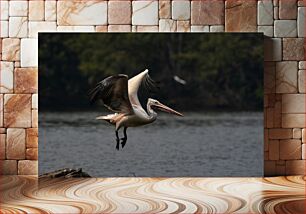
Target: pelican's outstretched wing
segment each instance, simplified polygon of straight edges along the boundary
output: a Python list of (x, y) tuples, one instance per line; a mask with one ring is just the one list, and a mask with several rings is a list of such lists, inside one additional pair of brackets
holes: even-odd
[(128, 80), (128, 93), (131, 104), (134, 105), (141, 107), (141, 105), (138, 98), (138, 92), (140, 85), (144, 85), (146, 89), (150, 91), (151, 89), (156, 88), (155, 83), (150, 77), (148, 73), (148, 69), (146, 69), (146, 70), (137, 75), (132, 78)]
[(92, 89), (89, 93), (90, 99), (92, 104), (98, 100), (102, 100), (105, 106), (112, 111), (120, 113), (128, 114), (132, 114), (133, 113), (133, 109), (130, 102), (128, 94), (128, 77), (127, 75), (119, 74), (120, 75), (111, 76), (103, 80), (97, 84), (95, 88)]

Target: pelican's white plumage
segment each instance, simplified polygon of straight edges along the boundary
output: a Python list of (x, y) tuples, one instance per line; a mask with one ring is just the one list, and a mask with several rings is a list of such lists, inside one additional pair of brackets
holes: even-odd
[(92, 103), (98, 100), (102, 100), (105, 106), (112, 111), (117, 113), (97, 117), (96, 119), (100, 120), (104, 120), (116, 126), (116, 139), (117, 143), (116, 148), (119, 149), (119, 141), (118, 130), (122, 127), (124, 127), (124, 136), (121, 143), (123, 148), (127, 140), (127, 136), (126, 131), (128, 127), (133, 127), (145, 125), (151, 123), (155, 121), (157, 117), (157, 113), (152, 109), (154, 108), (170, 113), (178, 115), (183, 116), (182, 114), (162, 104), (158, 101), (149, 97), (147, 104), (147, 111), (144, 110), (139, 100), (138, 96), (138, 92), (140, 87), (142, 83), (153, 84), (153, 82), (149, 76), (147, 69), (132, 78), (128, 80), (127, 75), (119, 74), (120, 75), (111, 76), (105, 79), (98, 83), (94, 89), (90, 93)]

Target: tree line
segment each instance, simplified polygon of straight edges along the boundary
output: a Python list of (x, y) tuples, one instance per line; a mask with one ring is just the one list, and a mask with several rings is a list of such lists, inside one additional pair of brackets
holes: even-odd
[[(190, 33), (64, 33), (42, 33), (39, 37), (39, 100), (40, 110), (85, 110), (94, 108), (89, 103), (87, 93), (97, 82), (110, 75), (124, 73), (131, 77), (147, 68), (150, 72), (150, 76), (158, 83), (160, 89), (157, 93), (150, 96), (164, 102), (168, 105), (184, 110), (262, 110), (263, 106), (263, 35), (254, 33), (218, 33), (214, 34)], [(185, 85), (175, 81), (174, 75), (186, 81)]]

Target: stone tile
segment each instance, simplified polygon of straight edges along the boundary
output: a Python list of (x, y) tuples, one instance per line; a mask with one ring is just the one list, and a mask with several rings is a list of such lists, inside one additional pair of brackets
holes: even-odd
[(95, 30), (94, 26), (58, 26), (57, 28), (57, 32), (95, 32)]
[(275, 93), (275, 63), (271, 62), (265, 62), (264, 65), (264, 93), (266, 94)]
[(44, 1), (36, 0), (30, 0), (29, 3), (29, 20), (34, 21), (40, 21), (44, 20), (45, 16), (44, 12), (45, 10), (45, 3)]
[(21, 67), (20, 66), (20, 61), (15, 61), (14, 63), (14, 67), (17, 68)]
[(268, 134), (268, 129), (264, 129), (264, 151), (268, 151), (269, 135), (268, 137), (269, 132)]
[(28, 21), (27, 17), (10, 17), (9, 20), (9, 37), (14, 37), (23, 38), (27, 37), (28, 33), (28, 29), (27, 24), (28, 26)]
[(4, 110), (3, 105), (4, 107), (3, 101), (4, 103), (3, 98), (3, 94), (0, 94), (0, 127), (4, 126), (3, 125), (3, 114)]
[(266, 118), (265, 116), (266, 120), (266, 128), (273, 128), (274, 126), (274, 109), (272, 108), (266, 108)]
[(21, 61), (21, 67), (37, 67), (38, 65), (38, 40), (33, 38), (29, 39), (28, 38), (26, 39), (21, 39), (21, 58), (20, 63)]
[(38, 85), (38, 73), (37, 68), (16, 68), (14, 73), (15, 79), (14, 89), (15, 93), (37, 93)]
[(131, 24), (131, 1), (109, 1), (108, 6), (108, 24), (122, 24), (120, 25), (127, 24)]
[(0, 171), (0, 175), (17, 175), (17, 161), (15, 160), (0, 160), (0, 166), (1, 170)]
[(13, 64), (14, 66), (13, 62), (7, 62), (1, 61), (0, 64), (0, 93), (12, 93), (13, 91), (13, 68), (14, 70)]
[(6, 149), (6, 144), (5, 146), (6, 142), (6, 134), (0, 134), (0, 159), (3, 160), (5, 159)]
[(4, 97), (4, 126), (7, 127), (19, 127), (17, 128), (23, 127), (21, 128), (31, 127), (31, 94), (5, 94)]
[(306, 161), (304, 160), (294, 160), (290, 161), (286, 161), (286, 175), (304, 175), (305, 173), (305, 165)]
[(256, 32), (257, 30), (257, 16), (254, 14), (257, 14), (257, 1), (255, 0), (247, 0), (249, 1), (241, 0), (228, 0), (226, 1), (225, 12), (225, 31), (230, 32)]
[(273, 0), (273, 6), (278, 7), (279, 5), (279, 0)]
[(132, 26), (132, 32), (137, 32), (137, 28), (136, 27), (138, 26)]
[(38, 173), (38, 161), (34, 160), (20, 160), (22, 161), (18, 161), (18, 175), (37, 175)]
[(305, 104), (305, 94), (284, 94), (282, 98), (282, 113), (306, 113)]
[(304, 128), (305, 126), (305, 114), (283, 114), (282, 117), (282, 127), (287, 128)]
[(268, 107), (268, 95), (266, 94), (264, 94), (264, 108)]
[(195, 26), (191, 26), (191, 32), (209, 32), (209, 26), (205, 25), (207, 26), (202, 25), (204, 26), (193, 25)]
[[(6, 128), (0, 128), (0, 134), (6, 134)], [(2, 96), (3, 96), (3, 95), (2, 94)]]
[(95, 29), (96, 32), (107, 32), (107, 27), (109, 26), (105, 25), (99, 25), (101, 26), (96, 26)]
[(38, 33), (41, 32), (56, 32), (57, 28), (55, 20), (54, 22), (38, 21), (30, 21), (29, 24), (29, 37), (36, 38), (38, 38)]
[(272, 0), (262, 0), (257, 2), (258, 6), (257, 13), (258, 11), (257, 17), (257, 21), (258, 25), (273, 25), (273, 4)]
[(279, 140), (270, 140), (269, 143), (269, 160), (279, 160)]
[(305, 70), (299, 70), (298, 73), (298, 89), (299, 93), (305, 93), (305, 77), (306, 79), (305, 74)]
[(32, 97), (32, 109), (38, 109), (38, 94), (33, 94)]
[(224, 23), (224, 1), (215, 0), (212, 0), (208, 1), (191, 1), (191, 24), (194, 25), (223, 25)]
[(224, 26), (222, 25), (212, 25), (214, 26), (210, 26), (210, 32), (224, 32)]
[(9, 5), (8, 1), (3, 0), (3, 1), (1, 0), (0, 3), (0, 18), (1, 22), (3, 20), (8, 20), (9, 16)]
[(29, 148), (27, 149), (26, 150), (26, 159), (29, 160), (38, 160), (38, 149), (36, 148)]
[(277, 162), (276, 160), (276, 165), (280, 165), (285, 166), (285, 161), (283, 160), (278, 160)]
[(258, 30), (256, 31), (261, 32), (266, 36), (269, 37), (273, 37), (273, 32), (274, 32), (273, 28), (274, 30), (273, 26), (258, 26)]
[(276, 99), (275, 98), (275, 94), (268, 94), (268, 107), (274, 107), (275, 105)]
[(14, 38), (6, 38), (2, 40), (2, 59), (8, 61), (15, 61), (20, 60), (20, 39)]
[(36, 128), (29, 128), (27, 129), (26, 130), (26, 147), (29, 148), (38, 148), (38, 129)]
[(158, 1), (133, 1), (132, 4), (133, 11), (132, 14), (132, 24), (135, 25), (158, 25)]
[(107, 25), (107, 1), (93, 0), (82, 1), (74, 0), (68, 1), (62, 0), (57, 1), (57, 21), (58, 25), (95, 25)]
[(288, 61), (286, 62), (277, 62), (276, 65), (276, 93), (296, 93), (297, 91), (297, 62)]
[(281, 105), (281, 101), (277, 101), (275, 104), (274, 111), (274, 128), (280, 128), (282, 125), (282, 115), (281, 110), (282, 112), (281, 107), (282, 107)]
[(306, 8), (304, 7), (299, 7), (298, 10), (297, 24), (298, 32), (298, 37), (305, 37), (306, 33), (305, 35), (305, 12)]
[(45, 1), (45, 20), (48, 21), (56, 21), (56, 4), (57, 4), (55, 0), (49, 0)]
[(270, 161), (266, 160), (268, 161), (264, 161), (264, 175), (267, 176), (274, 176), (276, 172), (276, 161)]
[(108, 25), (108, 32), (131, 32), (131, 25)]
[(282, 43), (280, 38), (265, 38), (264, 41), (264, 60), (267, 61), (281, 61), (282, 59)]
[(169, 1), (159, 1), (159, 18), (162, 19), (170, 19), (171, 17), (171, 2)]
[(32, 110), (32, 119), (31, 123), (32, 121), (32, 126), (33, 128), (37, 128), (38, 126), (38, 110)]
[(28, 1), (24, 1), (20, 0), (22, 1), (10, 1), (9, 4), (9, 16), (27, 16), (28, 14)]
[(190, 22), (188, 21), (177, 21), (177, 32), (190, 32)]
[(290, 140), (280, 140), (280, 159), (285, 160), (292, 160), (297, 159), (295, 160), (301, 159), (301, 140), (292, 139)]
[(274, 23), (274, 36), (277, 37), (296, 37), (297, 35), (297, 24), (296, 20), (275, 20)]
[(298, 128), (294, 128), (293, 131), (293, 138), (296, 139), (301, 139), (302, 137), (302, 129)]
[(304, 69), (305, 71), (306, 67), (306, 61), (300, 61), (299, 64), (299, 69)]
[(158, 26), (137, 26), (137, 32), (158, 32)]
[(305, 160), (306, 158), (306, 144), (302, 144), (302, 159)]
[(279, 0), (279, 18), (282, 19), (296, 19), (297, 17), (297, 1), (295, 0)]
[(297, 2), (298, 6), (299, 7), (305, 7), (306, 5), (304, 1), (305, 0), (298, 0), (298, 4)]
[(264, 160), (269, 160), (269, 153), (270, 152), (266, 151), (264, 153)]
[(304, 38), (284, 38), (283, 41), (283, 60), (304, 60), (304, 51), (305, 49)]
[(171, 19), (160, 19), (159, 22), (159, 32), (176, 32), (177, 27), (176, 23), (177, 22)]
[(3, 38), (8, 37), (9, 33), (8, 35), (8, 21), (0, 21), (0, 37)]
[(25, 147), (26, 149), (25, 142), (26, 137), (25, 130), (26, 129), (17, 128), (8, 128), (7, 131), (6, 151), (6, 155), (7, 159), (25, 159)]
[(274, 20), (278, 20), (279, 18), (279, 7), (274, 7), (273, 14), (274, 12), (273, 16)]
[(306, 130), (304, 127), (302, 130), (302, 143), (306, 143)]
[(275, 175), (280, 176), (286, 175), (285, 174), (285, 165), (277, 165), (276, 164)]
[(174, 0), (176, 1), (172, 1), (172, 19), (177, 20), (189, 20), (190, 18), (190, 1), (184, 1)]
[(276, 128), (274, 129), (269, 129), (269, 139), (291, 139), (292, 137), (292, 129)]

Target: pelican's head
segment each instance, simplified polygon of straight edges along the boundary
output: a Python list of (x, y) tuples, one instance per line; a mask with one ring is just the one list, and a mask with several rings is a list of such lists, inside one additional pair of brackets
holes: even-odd
[(157, 100), (150, 98), (148, 100), (148, 105), (152, 107), (154, 109), (163, 111), (169, 113), (174, 114), (179, 116), (183, 116), (184, 115), (180, 113), (161, 103)]

